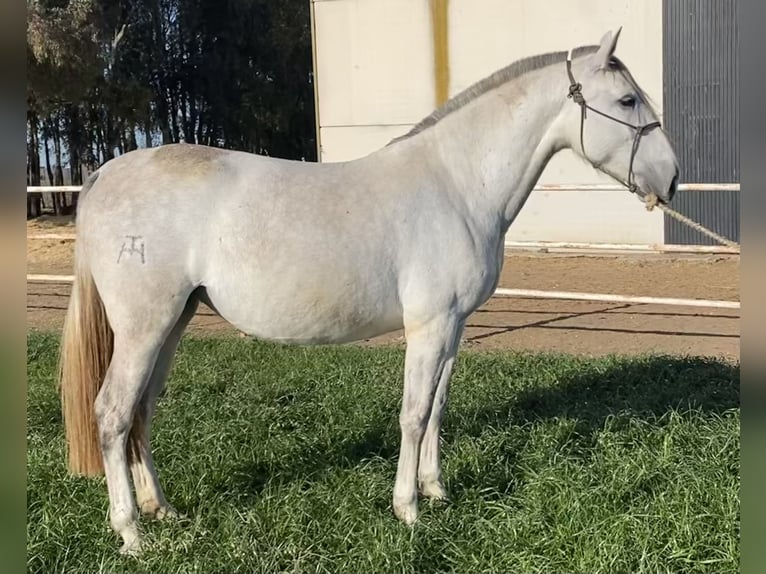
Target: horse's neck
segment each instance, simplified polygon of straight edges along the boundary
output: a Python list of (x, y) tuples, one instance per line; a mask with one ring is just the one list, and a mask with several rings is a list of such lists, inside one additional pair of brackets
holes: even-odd
[(521, 209), (549, 160), (563, 146), (552, 127), (561, 109), (563, 96), (557, 92), (562, 82), (556, 82), (555, 69), (535, 71), (526, 77), (519, 78), (481, 96), (475, 101), (445, 117), (422, 135), (429, 133), (429, 144), (438, 150), (444, 169), (449, 172), (455, 185), (451, 192), (461, 194), (480, 217), (500, 227), (503, 234)]

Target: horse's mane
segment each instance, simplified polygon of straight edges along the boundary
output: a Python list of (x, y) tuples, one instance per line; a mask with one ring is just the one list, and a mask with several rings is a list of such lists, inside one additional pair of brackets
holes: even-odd
[[(392, 140), (388, 145), (415, 135), (437, 123), (441, 119), (464, 106), (480, 96), (526, 73), (546, 67), (553, 64), (565, 61), (568, 53), (564, 51), (559, 51), (528, 57), (517, 61), (501, 69), (472, 85), (450, 99), (418, 123), (407, 133)], [(572, 58), (595, 53), (600, 47), (596, 45), (576, 47), (572, 52)]]

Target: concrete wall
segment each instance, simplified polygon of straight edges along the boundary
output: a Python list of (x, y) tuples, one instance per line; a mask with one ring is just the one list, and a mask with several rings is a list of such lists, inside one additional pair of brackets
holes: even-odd
[[(345, 161), (368, 154), (409, 129), (437, 106), (434, 73), (433, 27), (429, 0), (313, 0), (318, 117), (321, 162)], [(447, 27), (450, 96), (513, 61), (529, 55), (597, 43), (605, 31), (623, 26), (617, 52), (662, 113), (662, 2), (658, 0), (448, 0)], [(663, 243), (663, 218), (657, 210), (649, 215), (631, 195), (617, 187), (612, 191), (574, 192), (535, 192), (508, 233), (508, 240), (609, 242), (616, 243)], [(614, 183), (568, 152), (562, 152), (553, 159), (541, 177), (540, 184), (595, 184)]]

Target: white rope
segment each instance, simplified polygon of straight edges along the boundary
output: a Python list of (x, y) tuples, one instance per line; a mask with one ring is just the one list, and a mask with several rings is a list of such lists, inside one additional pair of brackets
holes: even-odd
[(730, 240), (705, 227), (699, 223), (680, 213), (674, 210), (667, 205), (660, 203), (656, 195), (650, 192), (644, 200), (647, 211), (652, 211), (656, 206), (670, 216), (722, 244), (732, 248), (740, 248), (739, 243)]

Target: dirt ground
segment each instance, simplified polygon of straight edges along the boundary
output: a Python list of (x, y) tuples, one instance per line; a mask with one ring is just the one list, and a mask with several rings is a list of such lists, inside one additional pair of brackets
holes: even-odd
[[(712, 357), (738, 361), (740, 350), (739, 310), (517, 298), (495, 297), (470, 317), (463, 337), (463, 348), (551, 351), (588, 355), (655, 353)], [(739, 256), (693, 256), (634, 254), (600, 256), (525, 252), (508, 252), (499, 287), (739, 301)], [(27, 302), (28, 329), (56, 330), (61, 328), (69, 294), (69, 285), (28, 283)], [(27, 240), (27, 272), (31, 274), (72, 274), (72, 242), (63, 240)], [(195, 334), (236, 335), (237, 331), (207, 308), (201, 307), (188, 329)], [(74, 227), (68, 219), (41, 218), (27, 224), (27, 236), (45, 233), (74, 234)], [(368, 344), (402, 342), (402, 332), (371, 339)]]

